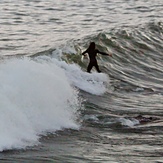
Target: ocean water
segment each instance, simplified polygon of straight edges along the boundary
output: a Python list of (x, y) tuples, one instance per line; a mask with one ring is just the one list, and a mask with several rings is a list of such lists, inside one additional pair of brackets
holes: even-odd
[[(80, 0), (82, 1), (69, 0), (65, 1), (61, 0), (24, 0), (20, 1), (16, 0), (1, 0), (0, 9), (0, 113), (0, 162), (36, 162), (40, 163), (45, 162), (88, 163), (87, 162), (99, 163), (103, 162), (116, 163), (163, 163), (163, 68), (162, 64), (163, 56), (163, 0), (157, 0), (153, 1), (141, 0)], [(102, 73), (97, 73), (93, 68), (91, 74), (86, 72), (87, 65), (89, 61), (87, 57), (81, 60), (81, 54), (88, 46), (91, 41), (95, 42), (99, 50), (107, 53), (111, 53), (112, 57), (98, 55), (97, 58)]]

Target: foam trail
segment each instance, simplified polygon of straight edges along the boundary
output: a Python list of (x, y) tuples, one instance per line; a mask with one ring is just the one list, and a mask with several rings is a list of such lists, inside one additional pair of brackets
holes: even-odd
[(76, 110), (79, 105), (78, 98), (78, 92), (72, 88), (63, 70), (54, 64), (46, 63), (39, 63), (26, 58), (22, 59), (16, 59), (10, 60), (0, 64), (0, 128), (0, 151), (7, 149), (20, 148), (24, 148), (27, 146), (37, 144), (39, 140), (39, 135), (48, 132), (54, 132), (57, 130), (64, 128), (77, 128), (78, 126), (75, 121), (76, 117)]
[(55, 59), (52, 59), (52, 62), (56, 64), (64, 70), (69, 80), (72, 84), (73, 85), (78, 88), (87, 92), (95, 95), (99, 95), (104, 94), (107, 90), (108, 89), (107, 86), (109, 83), (109, 78), (106, 74), (102, 73), (98, 73), (94, 72), (90, 74), (81, 70), (81, 69), (78, 65), (74, 64), (70, 64), (70, 65), (63, 61), (59, 61)]

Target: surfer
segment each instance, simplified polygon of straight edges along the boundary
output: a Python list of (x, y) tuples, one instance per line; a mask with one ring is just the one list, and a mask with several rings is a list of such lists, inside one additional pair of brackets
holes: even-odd
[(101, 72), (98, 65), (96, 58), (97, 53), (104, 55), (111, 56), (113, 55), (109, 54), (106, 54), (108, 53), (100, 52), (97, 48), (96, 50), (96, 46), (94, 42), (91, 42), (87, 50), (82, 53), (82, 55), (86, 56), (85, 55), (87, 52), (89, 56), (89, 60), (90, 59), (87, 69), (87, 71), (89, 74), (94, 65), (95, 69), (96, 67), (97, 72), (101, 73), (99, 72)]

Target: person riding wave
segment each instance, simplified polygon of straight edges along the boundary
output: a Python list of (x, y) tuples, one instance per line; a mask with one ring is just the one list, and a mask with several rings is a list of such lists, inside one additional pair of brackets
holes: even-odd
[(98, 73), (99, 72), (100, 74), (101, 71), (100, 70), (96, 59), (97, 53), (108, 56), (113, 56), (110, 54), (106, 54), (108, 53), (100, 52), (97, 48), (96, 50), (96, 46), (94, 42), (91, 42), (87, 50), (86, 50), (81, 54), (85, 56), (86, 53), (88, 53), (90, 61), (87, 68), (87, 72), (90, 73), (92, 68), (95, 67)]

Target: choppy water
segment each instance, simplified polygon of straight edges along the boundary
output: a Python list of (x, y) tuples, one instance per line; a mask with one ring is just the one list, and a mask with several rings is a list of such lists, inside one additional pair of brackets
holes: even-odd
[[(1, 112), (0, 117), (0, 158), (1, 162), (88, 162), (147, 163), (145, 162), (159, 163), (163, 162), (163, 114), (162, 110), (163, 106), (163, 68), (162, 64), (163, 40), (163, 4), (162, 0), (149, 1), (143, 0), (139, 0), (135, 1), (131, 0), (126, 1), (122, 0), (108, 1), (110, 0), (94, 1), (55, 1), (50, 0), (46, 1), (41, 0), (25, 1), (18, 2), (17, 0), (10, 1), (2, 0), (0, 6), (0, 32), (1, 36), (0, 41), (0, 108)], [(86, 49), (90, 41), (95, 41), (98, 49), (105, 52), (112, 53), (113, 57), (98, 56), (99, 66), (103, 73), (99, 74), (93, 70), (91, 75), (85, 72), (89, 60), (85, 58), (81, 63), (81, 52)], [(153, 118), (149, 123), (140, 123), (136, 117), (139, 115)]]

